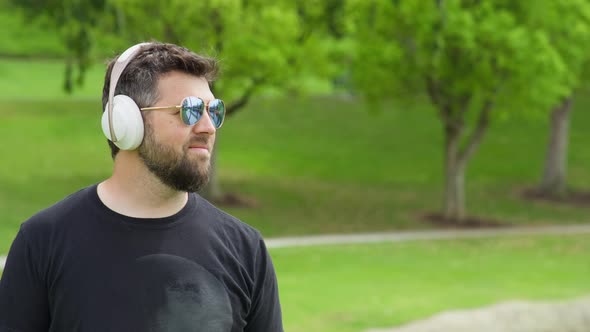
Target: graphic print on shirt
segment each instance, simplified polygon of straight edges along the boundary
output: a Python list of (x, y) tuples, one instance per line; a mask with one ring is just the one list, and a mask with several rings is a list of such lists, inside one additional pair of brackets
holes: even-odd
[(146, 300), (144, 308), (147, 317), (154, 317), (150, 331), (155, 332), (210, 331), (230, 331), (232, 327), (232, 309), (229, 296), (223, 284), (208, 271), (200, 265), (182, 257), (164, 254), (154, 254), (141, 257), (136, 260), (139, 276), (138, 285), (144, 292), (143, 296)]

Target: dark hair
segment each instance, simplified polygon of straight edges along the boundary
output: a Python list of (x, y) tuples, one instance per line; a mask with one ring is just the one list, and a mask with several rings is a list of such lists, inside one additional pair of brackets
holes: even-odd
[[(215, 79), (218, 71), (217, 60), (196, 54), (188, 49), (177, 45), (157, 42), (152, 42), (149, 44), (141, 47), (138, 53), (126, 67), (119, 79), (114, 95), (123, 94), (132, 98), (139, 107), (149, 107), (156, 103), (159, 97), (157, 88), (159, 78), (166, 73), (173, 71), (180, 71), (194, 76), (206, 78), (210, 83)], [(102, 106), (103, 112), (108, 102), (111, 73), (117, 57), (108, 62), (103, 89)], [(108, 140), (113, 160), (120, 149), (117, 146)]]

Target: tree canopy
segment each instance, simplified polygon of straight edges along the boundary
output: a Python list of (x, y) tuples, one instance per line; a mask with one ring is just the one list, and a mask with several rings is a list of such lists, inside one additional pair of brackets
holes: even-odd
[(566, 71), (566, 65), (551, 40), (546, 30), (528, 22), (518, 13), (537, 10), (541, 2), (549, 5), (552, 1), (530, 2), (517, 2), (497, 0), (468, 1), (462, 0), (414, 1), (350, 0), (349, 10), (352, 20), (352, 31), (355, 42), (354, 76), (357, 88), (370, 96), (429, 94), (434, 103), (458, 111), (478, 110), (485, 101), (493, 101), (496, 109), (513, 112), (537, 110), (543, 112), (559, 97), (567, 94), (567, 87), (563, 81)]
[(121, 0), (114, 4), (121, 28), (120, 34), (125, 40), (136, 41), (154, 38), (158, 40), (180, 44), (201, 53), (213, 55), (220, 59), (222, 66), (222, 79), (215, 86), (216, 92), (230, 102), (228, 106), (229, 112), (235, 111), (246, 102), (254, 92), (267, 89), (291, 92), (303, 92), (307, 89), (330, 89), (329, 81), (336, 71), (329, 61), (332, 51), (329, 35), (320, 25), (310, 29), (309, 21), (319, 21), (321, 16), (327, 15), (322, 1), (318, 1), (302, 3), (286, 1), (227, 0), (205, 1), (175, 0), (164, 3), (156, 0)]

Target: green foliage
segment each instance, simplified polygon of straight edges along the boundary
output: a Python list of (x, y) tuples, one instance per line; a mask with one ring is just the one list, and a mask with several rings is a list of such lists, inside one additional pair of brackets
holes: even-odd
[[(327, 23), (322, 26), (323, 18), (331, 14), (322, 1), (299, 2), (279, 1), (212, 0), (207, 1), (176, 0), (165, 2), (154, 0), (121, 0), (114, 4), (122, 24), (121, 37), (129, 42), (154, 39), (183, 45), (198, 52), (212, 55), (221, 59), (222, 79), (215, 84), (215, 92), (234, 105), (258, 92), (266, 90), (294, 92), (309, 92), (301, 81), (329, 82), (338, 69), (329, 62), (335, 42), (330, 36)], [(313, 88), (322, 87), (329, 91), (330, 84), (313, 84)]]
[(562, 84), (567, 91), (566, 93), (572, 94), (575, 89), (579, 89), (583, 78), (588, 78), (588, 73), (590, 62), (590, 1), (586, 0), (556, 1), (545, 0), (543, 6), (532, 6), (527, 16), (529, 20), (528, 24), (532, 25), (534, 28), (546, 31), (550, 44), (559, 54), (562, 59), (566, 72)]
[[(370, 1), (350, 0), (348, 10), (351, 21), (349, 27), (357, 46), (354, 61), (354, 76), (359, 90), (372, 97), (388, 95), (411, 96), (428, 92), (428, 81), (436, 82), (439, 95), (435, 103), (458, 110), (466, 99), (470, 101), (469, 110), (477, 112), (485, 101), (494, 102), (496, 114), (502, 112), (545, 112), (560, 99), (571, 93), (572, 71), (569, 67), (573, 57), (582, 57), (590, 53), (589, 43), (583, 43), (589, 36), (587, 19), (588, 3), (584, 0), (569, 2), (541, 1), (532, 2), (493, 0), (475, 1), (455, 0), (429, 1)], [(555, 44), (557, 34), (571, 38)], [(574, 64), (570, 68), (580, 67)]]

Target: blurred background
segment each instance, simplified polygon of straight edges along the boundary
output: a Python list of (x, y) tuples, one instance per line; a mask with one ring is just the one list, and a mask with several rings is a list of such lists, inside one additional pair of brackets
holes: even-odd
[[(0, 256), (5, 256), (20, 224), (39, 210), (88, 185), (102, 181), (111, 174), (112, 160), (100, 127), (102, 85), (107, 61), (138, 41), (155, 40), (179, 44), (219, 59), (222, 71), (213, 89), (216, 96), (225, 100), (229, 114), (217, 140), (214, 182), (202, 194), (221, 208), (260, 230), (266, 238), (328, 234), (351, 234), (438, 230), (491, 230), (552, 225), (590, 225), (590, 88), (590, 1), (427, 0), (272, 0), (53, 0), (0, 0), (0, 243)], [(426, 240), (398, 243), (323, 245), (308, 247), (270, 248), (278, 273), (286, 331), (364, 331), (370, 328), (396, 326), (451, 309), (480, 307), (512, 299), (553, 301), (590, 294), (590, 233), (564, 235), (552, 234), (453, 240)]]

